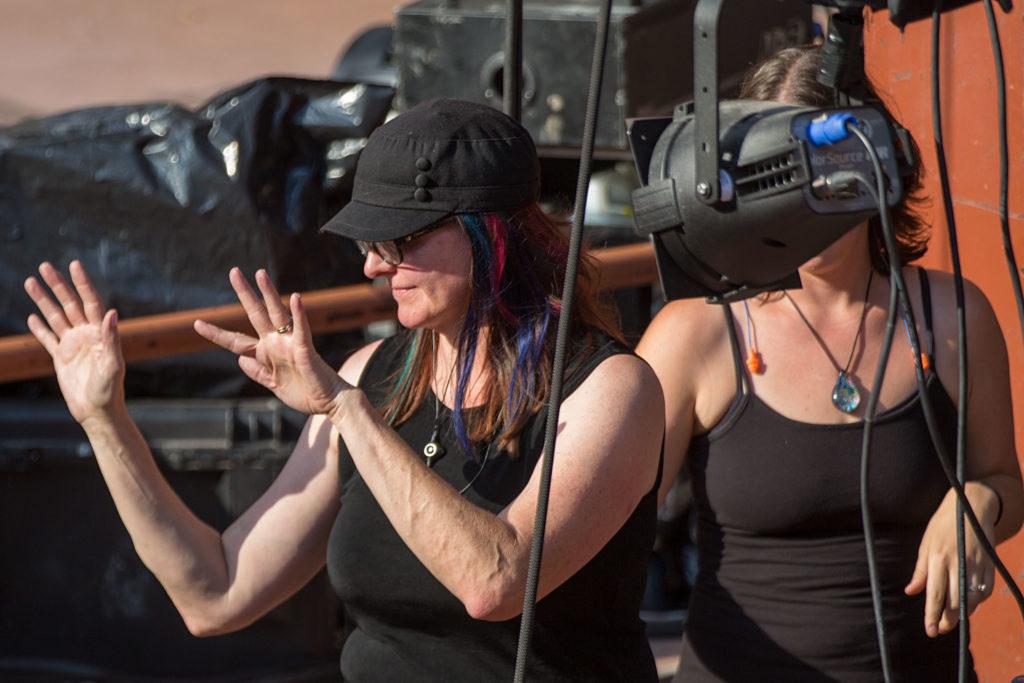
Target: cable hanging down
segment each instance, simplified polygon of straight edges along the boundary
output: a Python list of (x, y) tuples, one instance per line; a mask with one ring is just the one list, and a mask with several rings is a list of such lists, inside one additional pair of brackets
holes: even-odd
[[(918, 393), (928, 430), (940, 464), (948, 482), (963, 506), (967, 518), (985, 554), (989, 557), (1013, 596), (1024, 618), (1024, 597), (1013, 577), (999, 558), (981, 526), (951, 466), (949, 455), (941, 438), (930, 397), (927, 392), (925, 376), (921, 360), (920, 344), (913, 312), (901, 270), (897, 268), (891, 271), (897, 288), (901, 309), (908, 322), (907, 331), (913, 355), (918, 387)], [(857, 125), (850, 122), (847, 127), (863, 144), (871, 160), (876, 180), (875, 184), (859, 173), (855, 175), (864, 186), (871, 187), (880, 199), (885, 196), (885, 178), (878, 155), (869, 139)], [(881, 212), (886, 249), (889, 254), (897, 254), (895, 239), (887, 208)]]
[(602, 0), (601, 12), (597, 22), (593, 57), (584, 124), (580, 166), (576, 191), (571, 235), (562, 294), (552, 373), (552, 383), (547, 410), (542, 468), (521, 621), (514, 680), (519, 683), (525, 680), (526, 663), (533, 626), (546, 520), (561, 399), (566, 349), (570, 327), (577, 269), (581, 250), (583, 225), (601, 91), (601, 78), (604, 67), (612, 0)]
[[(954, 285), (958, 351), (957, 358), (958, 380), (958, 399), (956, 445), (956, 477), (962, 485), (965, 480), (967, 391), (968, 383), (968, 372), (965, 298), (957, 231), (944, 149), (940, 97), (940, 73), (939, 52), (942, 0), (935, 0), (932, 16), (931, 55), (931, 95), (933, 132), (944, 212), (951, 256)], [(958, 628), (959, 644), (958, 680), (962, 683), (967, 679), (968, 651), (967, 601), (966, 546), (963, 505), (958, 499), (956, 535), (958, 560), (959, 622)]]

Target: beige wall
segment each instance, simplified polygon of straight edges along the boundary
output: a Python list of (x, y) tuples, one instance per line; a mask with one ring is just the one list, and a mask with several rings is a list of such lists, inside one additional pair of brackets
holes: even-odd
[(325, 78), (345, 46), (367, 25), (389, 23), (398, 0), (162, 0), (0, 0), (0, 126), (21, 118), (95, 105), (167, 99), (195, 106), (223, 88), (271, 73)]

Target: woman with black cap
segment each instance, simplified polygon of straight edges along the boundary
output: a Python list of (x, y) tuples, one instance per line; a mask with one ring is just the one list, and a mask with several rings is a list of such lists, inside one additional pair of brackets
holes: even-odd
[[(292, 407), (311, 415), (291, 458), (271, 488), (221, 535), (197, 519), (168, 488), (124, 406), (116, 313), (105, 310), (80, 263), (71, 263), (72, 288), (48, 263), (39, 267), (57, 302), (34, 277), (25, 286), (47, 321), (31, 315), (28, 326), (53, 357), (58, 378), (71, 412), (85, 429), (118, 509), (144, 562), (159, 579), (194, 634), (211, 635), (237, 630), (253, 622), (301, 587), (325, 564), (351, 622), (340, 665), (345, 680), (490, 680), (511, 678), (531, 540), (544, 428), (541, 407), (548, 395), (560, 289), (568, 249), (565, 238), (536, 205), (539, 188), (537, 157), (527, 131), (489, 107), (441, 99), (418, 106), (373, 132), (359, 161), (352, 201), (324, 229), (354, 239), (365, 255), (365, 274), (389, 282), (404, 332), (356, 351), (336, 373), (315, 353), (300, 295), (283, 304), (265, 271), (256, 272), (257, 293), (236, 268), (229, 276), (257, 336), (231, 332), (197, 320), (196, 332), (239, 355), (240, 368)], [(622, 346), (592, 292), (585, 263), (573, 315), (573, 331), (559, 429), (535, 629), (528, 671), (529, 680), (654, 680), (656, 675), (638, 611), (653, 534), (663, 423), (661, 391), (651, 370)]]

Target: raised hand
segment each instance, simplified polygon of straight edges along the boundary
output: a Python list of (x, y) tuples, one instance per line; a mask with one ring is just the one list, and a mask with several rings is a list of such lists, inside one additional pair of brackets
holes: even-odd
[(257, 270), (256, 282), (262, 296), (258, 296), (238, 268), (230, 270), (229, 279), (258, 337), (229, 331), (200, 320), (195, 321), (194, 328), (201, 336), (239, 356), (239, 365), (247, 376), (274, 392), (277, 397), (292, 408), (308, 414), (329, 414), (337, 409), (339, 396), (350, 387), (315, 351), (307, 319), (299, 293), (292, 294), (287, 308), (265, 270)]
[(28, 277), (23, 285), (43, 316), (32, 313), (27, 320), (29, 330), (51, 355), (59, 385), (72, 415), (79, 423), (123, 406), (124, 365), (117, 329), (117, 314), (115, 310), (107, 310), (81, 263), (77, 260), (70, 263), (71, 286), (48, 261), (39, 265), (39, 272), (50, 291), (34, 277)]

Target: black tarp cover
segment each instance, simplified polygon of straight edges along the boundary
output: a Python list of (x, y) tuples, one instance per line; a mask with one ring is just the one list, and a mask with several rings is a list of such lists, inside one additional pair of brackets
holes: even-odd
[[(318, 234), (316, 229), (347, 200), (356, 159), (369, 133), (386, 119), (394, 90), (386, 86), (268, 77), (225, 91), (194, 111), (169, 103), (97, 107), (23, 122), (0, 130), (0, 335), (23, 334), (32, 305), (21, 285), (43, 259), (63, 268), (75, 257), (83, 262), (107, 300), (124, 318), (235, 302), (226, 274), (234, 264), (250, 275), (257, 267), (266, 267), (282, 291), (308, 290), (361, 281), (362, 277), (357, 251), (343, 240)], [(190, 378), (168, 387), (167, 372), (180, 376), (205, 368), (208, 383), (240, 374), (228, 354), (206, 353), (134, 366), (129, 375), (129, 392), (137, 380), (137, 395), (187, 395), (193, 391), (224, 394), (231, 390), (196, 387)]]

